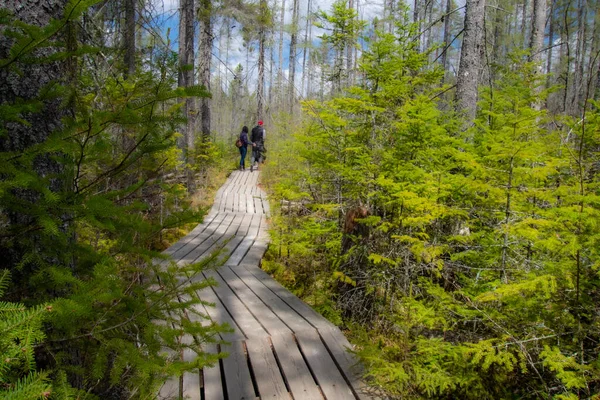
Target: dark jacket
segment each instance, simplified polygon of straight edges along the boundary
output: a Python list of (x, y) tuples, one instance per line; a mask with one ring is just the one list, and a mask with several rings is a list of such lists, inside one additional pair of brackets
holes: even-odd
[(251, 142), (256, 143), (261, 143), (264, 141), (263, 132), (263, 128), (260, 126), (256, 126), (252, 129), (251, 138)]

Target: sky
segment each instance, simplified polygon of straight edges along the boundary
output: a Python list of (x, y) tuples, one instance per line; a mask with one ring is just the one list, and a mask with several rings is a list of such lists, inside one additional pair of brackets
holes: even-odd
[[(218, 33), (222, 23), (218, 21), (214, 27), (215, 35), (213, 50), (213, 74), (218, 73), (229, 81), (233, 78), (232, 72), (239, 63), (244, 67), (244, 79), (251, 91), (255, 89), (257, 78), (257, 62), (258, 54), (256, 50), (248, 53), (239, 32), (240, 24), (236, 24), (232, 34), (227, 65), (225, 65), (225, 54), (219, 54), (219, 39), (223, 40), (223, 50), (225, 46), (225, 38)], [(170, 38), (175, 50), (178, 46), (178, 10), (179, 0), (152, 0), (153, 6), (158, 13), (163, 13), (157, 20), (165, 36), (168, 29), (170, 29)], [(383, 0), (360, 0), (359, 12), (364, 20), (369, 20), (377, 16), (381, 16), (383, 12)], [(284, 35), (283, 65), (282, 69), (287, 77), (289, 69), (288, 61), (289, 55), (289, 35)], [(307, 10), (307, 0), (300, 0), (300, 31), (299, 43), (303, 42), (305, 23), (302, 22)], [(327, 12), (335, 0), (312, 0), (312, 8), (313, 12), (319, 9)], [(302, 78), (302, 48), (298, 47), (298, 63), (296, 67), (298, 85)], [(286, 0), (285, 24), (291, 24), (292, 14), (291, 10), (292, 0)], [(318, 36), (325, 32), (321, 29), (313, 26), (314, 44), (318, 44)], [(280, 18), (276, 13), (275, 24), (275, 37), (278, 38), (279, 24)], [(278, 45), (276, 45), (274, 56), (276, 64), (278, 60)], [(246, 70), (247, 59), (249, 68)], [(282, 3), (278, 0), (277, 4)]]

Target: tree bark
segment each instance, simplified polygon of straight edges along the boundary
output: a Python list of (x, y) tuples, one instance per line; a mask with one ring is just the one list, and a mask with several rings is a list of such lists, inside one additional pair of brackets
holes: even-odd
[(443, 52), (441, 58), (441, 62), (444, 72), (444, 76), (443, 80), (445, 81), (446, 76), (448, 72), (448, 58), (447, 54), (449, 50), (450, 30), (450, 14), (452, 6), (452, 0), (446, 0), (446, 6), (444, 20), (443, 43)]
[(527, 0), (524, 0), (522, 7), (521, 33), (523, 41), (523, 43), (522, 41), (524, 47), (528, 45), (527, 36), (527, 31), (528, 33), (527, 27), (528, 23), (527, 22), (527, 10), (529, 5)]
[(585, 65), (587, 41), (586, 34), (587, 36), (587, 0), (580, 0), (578, 10), (578, 18), (577, 16), (578, 25), (576, 51), (575, 64), (575, 72), (573, 82), (574, 89), (571, 103), (573, 107), (573, 115), (580, 116), (584, 107), (585, 97)]
[(298, 27), (299, 0), (293, 0), (293, 10), (292, 19), (291, 36), (290, 43), (289, 66), (289, 89), (288, 93), (289, 109), (290, 114), (293, 115), (294, 110), (295, 96), (294, 89), (295, 91), (295, 80), (296, 58), (297, 45)]
[[(200, 30), (199, 53), (200, 53), (198, 69), (199, 69), (199, 84), (203, 86), (210, 92), (211, 88), (210, 74), (212, 58), (213, 32), (211, 17), (212, 17), (212, 5), (210, 0), (201, 0), (199, 6)], [(205, 142), (209, 141), (211, 137), (211, 99), (203, 96), (200, 100), (200, 112), (202, 141)]]
[[(413, 23), (416, 24), (416, 28), (418, 33), (420, 33), (421, 27), (420, 18), (420, 14), (421, 0), (414, 0), (413, 11)], [(416, 38), (417, 44), (417, 48), (420, 49), (421, 47), (420, 35), (419, 34)], [(393, 28), (393, 20), (391, 24)]]
[[(352, 65), (353, 53), (353, 49), (355, 44), (355, 40), (347, 40), (346, 45), (346, 62), (347, 80), (346, 85), (347, 87), (353, 85), (353, 72)], [(354, 9), (354, 4), (353, 0), (348, 0), (348, 8), (350, 11)], [(353, 20), (351, 18), (348, 22), (349, 27), (353, 24)]]
[[(69, 69), (62, 61), (50, 61), (35, 63), (24, 61), (17, 58), (14, 64), (20, 69), (20, 74), (9, 68), (0, 69), (0, 105), (13, 104), (17, 101), (37, 100), (45, 89), (55, 84), (64, 84), (69, 77), (64, 73)], [(23, 112), (19, 117), (27, 123), (9, 122), (3, 126), (3, 133), (0, 137), (0, 152), (8, 152), (21, 153), (45, 142), (51, 133), (62, 129), (62, 119), (67, 111), (62, 105), (63, 100), (59, 98), (43, 98), (39, 110)], [(43, 258), (54, 259), (41, 248), (39, 235), (26, 233), (37, 220), (27, 212), (28, 204), (36, 204), (40, 196), (40, 190), (15, 189), (13, 193), (22, 203), (23, 210), (13, 210), (4, 204), (0, 210), (0, 218), (3, 222), (3, 228), (9, 235), (0, 238), (0, 254), (2, 255), (3, 267), (10, 270), (21, 261), (25, 252), (35, 250), (14, 242), (12, 238), (22, 238), (44, 251)], [(62, 18), (65, 2), (61, 0), (5, 0), (1, 3), (4, 8), (13, 12), (17, 20), (36, 26), (45, 26), (53, 19)], [(69, 190), (68, 182), (64, 178), (64, 166), (57, 160), (61, 158), (57, 154), (39, 153), (32, 163), (34, 173), (40, 177), (41, 184), (43, 177), (50, 177), (46, 188), (53, 192)], [(14, 42), (9, 36), (0, 35), (0, 59), (10, 58), (9, 51)], [(63, 49), (51, 45), (37, 50), (32, 55), (39, 59), (50, 57)], [(65, 230), (70, 226), (65, 215), (60, 228)], [(13, 282), (18, 280), (17, 271), (14, 269)], [(24, 265), (18, 273), (23, 273)]]
[(305, 84), (307, 71), (306, 70), (306, 63), (307, 55), (309, 44), (309, 30), (311, 23), (311, 6), (312, 0), (308, 0), (307, 9), (305, 29), (304, 45), (303, 52), (302, 72), (301, 93), (302, 95), (304, 92)]
[(135, 72), (135, 62), (136, 40), (136, 34), (135, 30), (136, 26), (135, 20), (136, 8), (135, 10), (136, 0), (125, 0), (125, 27), (123, 31), (124, 55), (125, 70), (124, 72), (125, 78), (134, 74)]
[[(191, 87), (194, 83), (193, 73), (194, 57), (194, 0), (180, 0), (179, 43), (179, 66), (178, 85), (184, 87)], [(187, 164), (190, 165), (193, 163), (193, 156), (195, 144), (194, 137), (194, 127), (195, 107), (193, 98), (186, 98), (184, 110), (187, 120), (186, 124), (183, 128), (184, 138), (184, 152)], [(186, 168), (187, 186), (188, 192), (193, 193), (195, 190), (194, 176), (190, 168)]]
[(466, 128), (472, 125), (476, 115), (478, 95), (478, 85), (480, 65), (480, 58), (484, 25), (484, 20), (485, 0), (467, 0), (466, 5), (464, 28), (464, 35), (461, 50), (461, 54), (457, 81), (456, 100), (456, 107), (457, 113), (465, 119), (463, 127)]
[(283, 42), (284, 24), (285, 10), (286, 0), (282, 0), (281, 12), (280, 19), (279, 42), (278, 61), (278, 80), (280, 87), (279, 93), (281, 96), (282, 89), (284, 85), (283, 72)]
[(267, 11), (267, 5), (266, 0), (260, 0), (260, 18), (261, 22), (259, 28), (259, 47), (258, 70), (257, 95), (257, 113), (256, 117), (257, 121), (263, 119), (264, 97), (264, 84), (265, 78), (264, 74), (266, 30), (265, 21), (265, 14)]
[[(533, 62), (540, 63), (542, 58), (541, 52), (543, 48), (547, 9), (547, 0), (533, 0), (533, 13), (530, 46), (531, 53), (530, 58)], [(541, 64), (539, 70), (541, 73)]]

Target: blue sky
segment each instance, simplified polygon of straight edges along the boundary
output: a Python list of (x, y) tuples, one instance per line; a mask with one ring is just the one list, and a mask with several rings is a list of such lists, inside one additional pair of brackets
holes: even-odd
[[(228, 70), (234, 70), (239, 63), (246, 69), (246, 58), (247, 52), (239, 33), (239, 23), (233, 31), (229, 51), (229, 57), (228, 66), (224, 65), (225, 56), (219, 54), (219, 41), (221, 37), (218, 30), (221, 26), (221, 21), (216, 21), (213, 54), (213, 73), (217, 74), (219, 68), (221, 75), (231, 81), (232, 75)], [(156, 11), (162, 15), (156, 21), (165, 34), (170, 28), (170, 37), (174, 50), (178, 48), (178, 10), (179, 0), (151, 0)], [(359, 11), (363, 19), (369, 20), (377, 16), (381, 16), (383, 11), (383, 0), (360, 0)], [(257, 50), (249, 53), (248, 62), (248, 68), (244, 77), (250, 89), (254, 90), (256, 79)], [(312, 12), (318, 9), (328, 11), (335, 0), (313, 0)], [(284, 75), (288, 75), (289, 43), (289, 36), (285, 35), (284, 43), (283, 66)], [(298, 55), (298, 63), (296, 67), (298, 84), (301, 81), (303, 71), (301, 63), (302, 51), (299, 46)], [(291, 24), (291, 10), (292, 0), (286, 0), (285, 24)], [(307, 0), (300, 0), (300, 21), (303, 21), (307, 10)], [(313, 26), (313, 32), (314, 42), (318, 42), (317, 36), (323, 33), (319, 28)], [(305, 23), (301, 22), (299, 43), (303, 42)], [(275, 31), (279, 32), (279, 17), (277, 12)], [(274, 53), (275, 64), (278, 60), (278, 44)], [(280, 0), (276, 4), (281, 5)], [(278, 39), (278, 33), (276, 33), (276, 39)]]

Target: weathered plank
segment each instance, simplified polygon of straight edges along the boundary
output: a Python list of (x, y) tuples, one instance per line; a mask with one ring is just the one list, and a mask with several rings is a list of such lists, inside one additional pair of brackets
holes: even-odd
[[(211, 318), (211, 320), (217, 323), (227, 323), (233, 330), (233, 332), (222, 333), (221, 338), (226, 341), (230, 342), (243, 340), (245, 337), (239, 327), (230, 315), (226, 308), (214, 292), (212, 287), (209, 287), (199, 291), (198, 296), (203, 300), (214, 304), (214, 306), (206, 306), (205, 309), (206, 314)], [(198, 277), (194, 279), (204, 279), (203, 275)]]
[(174, 400), (179, 398), (179, 387), (180, 377), (170, 377), (161, 388), (157, 396), (158, 400)]
[(289, 400), (290, 398), (282, 376), (271, 348), (271, 344), (268, 337), (251, 339), (246, 341), (246, 345), (261, 400), (271, 399), (284, 400)]
[(318, 334), (314, 331), (302, 331), (295, 334), (301, 349), (319, 385), (327, 400), (347, 400), (355, 397), (351, 389), (348, 385), (324, 346)]
[(304, 400), (322, 400), (323, 397), (314, 380), (300, 352), (297, 344), (292, 334), (278, 334), (271, 337), (272, 344), (284, 374), (284, 378), (294, 398)]
[(194, 249), (184, 256), (179, 258), (176, 262), (180, 265), (183, 264), (194, 263), (204, 255), (210, 247), (211, 248), (223, 236), (231, 224), (234, 218), (234, 214), (227, 214), (224, 220), (209, 238), (194, 248)]
[(292, 333), (288, 326), (275, 314), (272, 311), (252, 290), (227, 266), (223, 266), (217, 271), (223, 279), (237, 296), (247, 309), (261, 324), (269, 334), (282, 333)]
[(297, 332), (308, 329), (314, 329), (301, 316), (278, 296), (266, 286), (264, 281), (259, 280), (243, 266), (231, 267), (231, 269), (248, 287), (253, 293), (261, 299), (263, 303), (285, 323), (292, 331)]
[[(183, 398), (196, 399), (200, 399), (201, 395), (200, 388), (200, 376), (199, 371), (195, 370), (197, 371), (186, 372), (182, 375), (183, 383), (182, 387), (183, 391)], [(195, 352), (188, 348), (184, 348), (183, 353), (183, 360), (187, 362), (193, 361), (197, 356)], [(183, 343), (187, 344), (191, 344), (193, 341), (193, 337), (187, 335), (182, 338)]]
[[(226, 398), (223, 389), (223, 387), (220, 364), (221, 360), (211, 367), (205, 367), (202, 371), (204, 395), (204, 400), (222, 400)], [(218, 349), (217, 345), (211, 344), (207, 344), (202, 347), (204, 351), (210, 354), (218, 354)]]
[(251, 273), (264, 283), (268, 288), (276, 294), (286, 303), (305, 319), (314, 327), (318, 329), (337, 329), (334, 325), (325, 319), (304, 302), (303, 302), (274, 280), (266, 273), (256, 266), (251, 264), (244, 264), (244, 267)]
[(243, 342), (237, 341), (228, 346), (222, 346), (222, 351), (228, 352), (229, 356), (223, 359), (223, 366), (227, 391), (227, 398), (230, 400), (254, 400), (256, 396), (250, 373), (250, 371)]
[(349, 381), (356, 395), (360, 399), (366, 399), (371, 398), (364, 392), (368, 389), (364, 382), (361, 378), (364, 371), (362, 367), (352, 353), (348, 352), (353, 348), (344, 335), (336, 328), (334, 329), (323, 329), (319, 330), (320, 336), (348, 381)]
[(253, 214), (251, 223), (249, 228), (244, 238), (240, 244), (227, 262), (227, 265), (236, 265), (241, 262), (243, 258), (246, 254), (252, 245), (255, 239), (259, 232), (260, 228), (261, 221), (259, 216)]
[(217, 296), (221, 301), (237, 325), (246, 337), (250, 338), (257, 337), (263, 337), (268, 336), (268, 334), (260, 323), (248, 310), (245, 306), (222, 278), (215, 271), (204, 271), (205, 276), (214, 278), (219, 285), (213, 288)]
[(184, 257), (212, 236), (214, 235), (217, 230), (223, 222), (225, 218), (225, 214), (218, 214), (205, 228), (202, 232), (195, 237), (188, 240), (184, 243), (176, 250), (171, 253), (171, 258), (174, 260), (178, 260)]

